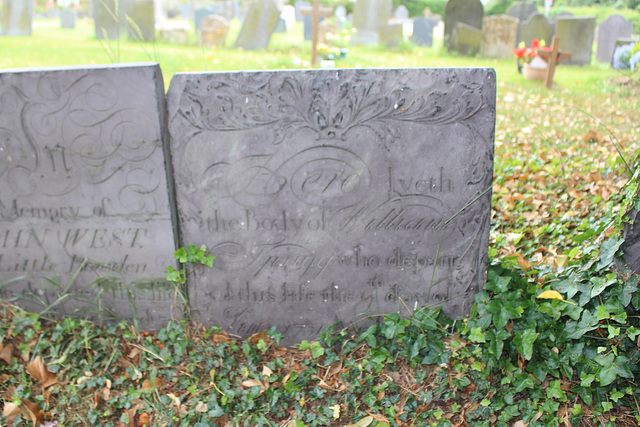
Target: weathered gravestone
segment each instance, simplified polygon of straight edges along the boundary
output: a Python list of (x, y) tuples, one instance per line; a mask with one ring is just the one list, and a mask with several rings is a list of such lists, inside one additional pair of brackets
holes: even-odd
[(357, 30), (351, 37), (352, 44), (361, 44), (366, 45), (378, 43), (380, 40), (380, 30), (387, 25), (391, 16), (392, 4), (391, 0), (357, 0), (353, 12), (353, 25)]
[(345, 26), (347, 21), (347, 12), (346, 8), (342, 5), (338, 5), (335, 9), (334, 14), (337, 24), (337, 26), (338, 30), (342, 30)]
[(155, 5), (154, 0), (127, 0), (127, 26), (129, 38), (133, 40), (151, 41), (155, 40), (155, 14), (154, 9)]
[(1, 288), (0, 295), (5, 298), (20, 295), (30, 300), (26, 307), (37, 312), (65, 295), (65, 287), (70, 284), (69, 297), (53, 308), (55, 312), (67, 314), (87, 314), (90, 318), (104, 320), (109, 317), (105, 312), (96, 313), (98, 305), (117, 316), (131, 319), (130, 302), (135, 304), (140, 326), (146, 329), (156, 329), (164, 326), (169, 318), (176, 315), (173, 286), (164, 279), (167, 265), (173, 264), (174, 238), (163, 152), (164, 124), (166, 119), (162, 74), (156, 65), (115, 66), (37, 71), (21, 70), (0, 72), (0, 139), (2, 148), (0, 155), (0, 283), (20, 278)]
[(610, 16), (598, 26), (597, 33), (597, 44), (596, 59), (601, 62), (610, 63), (612, 59), (616, 41), (619, 38), (628, 37), (632, 34), (633, 28), (632, 23), (625, 19), (623, 16), (615, 14)]
[(280, 12), (276, 4), (271, 0), (259, 0), (251, 4), (249, 11), (248, 11), (235, 44), (235, 48), (242, 48), (248, 50), (265, 49), (267, 46), (280, 18)]
[(640, 214), (635, 209), (630, 211), (627, 216), (629, 221), (625, 226), (623, 234), (624, 241), (622, 247), (624, 260), (633, 271), (635, 274), (640, 273)]
[(73, 29), (76, 27), (77, 11), (73, 9), (60, 9), (60, 20), (62, 29)]
[(184, 244), (206, 245), (216, 257), (213, 269), (203, 270), (189, 278), (190, 311), (196, 318), (245, 336), (276, 325), (288, 344), (315, 336), (322, 327), (340, 320), (345, 326), (365, 316), (443, 304), (445, 314), (455, 317), (465, 314), (486, 278), (493, 163), (496, 76), (492, 69), (325, 70), (175, 74), (167, 95), (171, 143), (180, 224)]
[[(554, 27), (545, 16), (539, 13), (531, 15), (527, 21), (520, 26), (520, 33), (518, 43), (524, 42), (527, 47), (530, 47), (533, 39), (537, 39), (540, 41), (544, 41), (547, 46), (551, 44), (554, 33)], [(564, 40), (561, 40), (563, 50), (566, 50)]]
[(413, 22), (413, 32), (411, 37), (411, 41), (416, 44), (421, 46), (432, 47), (433, 43), (433, 33), (438, 21), (429, 18), (423, 17), (416, 17)]
[(518, 19), (519, 21), (516, 39), (521, 40), (520, 34), (521, 26), (534, 14), (538, 13), (538, 9), (533, 2), (524, 1), (520, 1), (510, 6), (506, 13), (506, 14), (513, 17)]
[(590, 64), (593, 51), (593, 42), (595, 37), (596, 17), (566, 17), (557, 19), (556, 35), (561, 41), (562, 49), (572, 53), (572, 58), (565, 62), (569, 64), (584, 65)]
[(404, 39), (404, 24), (395, 22), (389, 22), (389, 23), (381, 27), (378, 32), (379, 36), (379, 42), (389, 47), (396, 46)]
[(194, 24), (195, 30), (197, 33), (200, 29), (200, 26), (204, 18), (210, 15), (218, 15), (221, 8), (217, 5), (210, 5), (205, 8), (198, 8), (194, 10)]
[(480, 31), (480, 40), (482, 37), (481, 33), (482, 29), (482, 21), (484, 13), (483, 6), (480, 0), (449, 0), (445, 7), (444, 26), (444, 42), (446, 47), (451, 48), (450, 43), (454, 30), (459, 22)]
[(4, 0), (2, 3), (1, 17), (2, 29), (1, 35), (8, 36), (29, 36), (31, 35), (34, 10), (34, 2), (31, 0)]
[(449, 50), (456, 51), (464, 55), (475, 55), (481, 50), (483, 37), (483, 32), (479, 29), (458, 21), (450, 38), (449, 45)]
[(513, 50), (517, 40), (518, 19), (508, 15), (491, 15), (483, 18), (483, 36), (482, 53), (484, 56), (498, 58), (509, 58), (513, 57)]
[(301, 12), (303, 9), (307, 9), (311, 8), (311, 3), (308, 2), (303, 0), (299, 0), (294, 3), (295, 17), (296, 21), (302, 21), (304, 16)]
[(409, 20), (409, 12), (405, 5), (399, 5), (394, 12), (394, 18), (397, 20), (401, 21), (405, 21)]
[(215, 46), (220, 46), (224, 45), (229, 25), (228, 21), (224, 17), (217, 15), (209, 15), (202, 19), (200, 27), (200, 36), (203, 45), (208, 47)]
[(123, 35), (127, 28), (125, 0), (95, 0), (93, 3), (93, 14), (95, 30), (95, 37), (98, 39), (116, 39)]

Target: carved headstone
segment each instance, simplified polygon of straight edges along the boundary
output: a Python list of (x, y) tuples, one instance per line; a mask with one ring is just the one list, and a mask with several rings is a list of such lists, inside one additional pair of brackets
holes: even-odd
[(95, 30), (95, 37), (98, 39), (116, 39), (124, 35), (127, 30), (127, 26), (125, 4), (125, 0), (95, 0), (93, 3), (93, 14)]
[[(552, 42), (552, 38), (554, 34), (554, 27), (545, 16), (539, 13), (531, 15), (527, 21), (520, 26), (520, 34), (518, 42), (524, 41), (527, 46), (531, 46), (532, 40), (537, 39), (540, 41), (544, 40), (546, 45), (550, 46)], [(561, 48), (566, 51), (564, 41), (561, 41)]]
[(518, 19), (519, 21), (517, 33), (517, 40), (521, 40), (520, 35), (521, 26), (534, 14), (539, 13), (538, 9), (532, 1), (520, 1), (510, 6), (506, 13), (508, 15)]
[(62, 29), (73, 29), (76, 27), (77, 11), (73, 9), (60, 9), (60, 20)]
[(465, 314), (486, 279), (493, 162), (496, 76), (492, 69), (445, 69), (327, 70), (175, 74), (168, 90), (169, 129), (183, 244), (206, 245), (216, 257), (213, 269), (205, 269), (188, 279), (192, 315), (245, 337), (276, 325), (289, 344), (316, 336), (321, 328), (340, 320), (345, 326), (364, 316), (442, 305), (446, 314), (455, 317)]
[(280, 12), (273, 0), (258, 0), (252, 4), (245, 18), (238, 37), (235, 43), (235, 47), (248, 50), (265, 49), (267, 46), (280, 18)]
[(433, 44), (433, 37), (434, 29), (439, 21), (430, 18), (422, 17), (416, 17), (413, 22), (413, 32), (411, 37), (411, 41), (416, 44), (422, 46), (431, 47)]
[(127, 25), (129, 38), (133, 40), (144, 41), (151, 41), (155, 40), (155, 14), (154, 10), (155, 4), (153, 0), (127, 0)]
[(445, 8), (444, 25), (444, 40), (445, 46), (450, 47), (450, 41), (454, 30), (459, 22), (478, 30), (482, 32), (482, 21), (484, 13), (483, 6), (480, 0), (448, 0)]
[(496, 58), (509, 58), (513, 57), (513, 49), (516, 44), (518, 24), (518, 19), (507, 15), (491, 15), (483, 18), (483, 36), (482, 53), (484, 56)]
[(590, 17), (566, 17), (557, 19), (556, 34), (559, 39), (562, 50), (572, 53), (572, 58), (566, 61), (567, 64), (587, 65), (591, 63), (596, 25), (596, 16)]
[(597, 31), (597, 44), (596, 59), (601, 62), (607, 63), (611, 62), (615, 46), (615, 43), (618, 38), (628, 37), (632, 34), (633, 28), (632, 23), (627, 20), (622, 16), (615, 14), (617, 15), (612, 15), (599, 25)]
[(353, 44), (361, 44), (365, 45), (378, 43), (380, 40), (380, 30), (386, 26), (391, 16), (392, 4), (392, 0), (357, 0), (354, 6), (353, 15), (353, 25), (357, 31), (353, 34), (351, 39)]
[(224, 44), (229, 25), (228, 21), (224, 17), (217, 15), (209, 15), (202, 19), (200, 27), (200, 33), (202, 44), (205, 46), (221, 46)]
[(30, 0), (4, 0), (2, 3), (1, 15), (2, 30), (1, 35), (8, 36), (29, 36), (31, 35), (34, 10), (34, 1)]
[(174, 287), (165, 280), (166, 266), (173, 263), (174, 238), (163, 149), (163, 129), (166, 118), (162, 75), (158, 65), (137, 65), (38, 71), (21, 70), (0, 72), (0, 138), (3, 148), (0, 157), (0, 283), (19, 278), (0, 290), (2, 297), (22, 296), (31, 300), (27, 308), (40, 310), (69, 293), (53, 310), (63, 314), (85, 314), (94, 319), (103, 320), (109, 317), (105, 313), (95, 314), (98, 304), (118, 317), (131, 318), (130, 303), (135, 304), (140, 326), (146, 329), (162, 328), (168, 319), (181, 314), (174, 309)]

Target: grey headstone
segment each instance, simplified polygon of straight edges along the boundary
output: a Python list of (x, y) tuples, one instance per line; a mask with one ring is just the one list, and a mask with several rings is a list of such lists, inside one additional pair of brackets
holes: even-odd
[[(0, 295), (6, 298), (18, 295), (29, 296), (32, 301), (24, 304), (31, 310), (41, 310), (64, 295), (64, 287), (71, 283), (68, 293), (72, 296), (53, 308), (55, 312), (63, 314), (85, 314), (92, 319), (105, 320), (110, 317), (105, 311), (96, 315), (97, 303), (118, 317), (131, 318), (127, 288), (135, 295), (136, 313), (143, 329), (158, 329), (172, 316), (180, 315), (174, 308), (174, 287), (164, 279), (167, 265), (173, 265), (174, 240), (163, 151), (163, 129), (166, 118), (162, 75), (158, 64), (147, 65), (39, 70), (0, 71), (0, 145), (0, 283), (23, 277), (0, 289)], [(57, 282), (59, 286), (48, 283), (48, 278)]]
[(634, 208), (627, 216), (629, 221), (625, 226), (623, 234), (624, 241), (622, 245), (624, 260), (633, 271), (635, 274), (640, 273), (640, 215)]
[(483, 56), (498, 58), (512, 58), (514, 46), (517, 44), (518, 19), (508, 15), (491, 15), (483, 18), (483, 37), (482, 52)]
[(290, 5), (286, 5), (282, 7), (280, 18), (284, 20), (286, 31), (291, 31), (295, 23), (295, 8)]
[(401, 5), (396, 8), (394, 15), (395, 19), (403, 21), (404, 19), (405, 21), (409, 19), (409, 12), (405, 5)]
[(338, 5), (335, 9), (334, 14), (335, 17), (337, 22), (338, 29), (340, 30), (344, 28), (347, 21), (347, 12), (346, 8), (342, 5)]
[(281, 17), (278, 17), (277, 23), (276, 27), (274, 31), (276, 33), (285, 33), (287, 30), (286, 24), (285, 20)]
[(309, 2), (302, 0), (301, 0), (294, 2), (295, 16), (296, 21), (302, 21), (304, 16), (304, 15), (301, 14), (301, 10), (311, 8), (311, 4)]
[(214, 46), (220, 46), (224, 45), (229, 25), (228, 21), (223, 17), (219, 15), (208, 15), (202, 19), (200, 27), (200, 37), (203, 45), (209, 47)]
[(61, 9), (60, 12), (61, 29), (74, 29), (76, 26), (77, 15), (77, 11), (73, 9)]
[(560, 40), (560, 49), (572, 53), (572, 59), (566, 61), (567, 64), (586, 65), (590, 64), (592, 56), (596, 25), (596, 16), (591, 17), (584, 17), (562, 18), (558, 19), (557, 24), (556, 35)]
[(125, 0), (94, 0), (93, 3), (94, 10), (93, 14), (95, 30), (95, 37), (98, 39), (116, 39), (124, 35), (127, 30), (126, 11)]
[(34, 1), (30, 0), (3, 0), (2, 5), (2, 11), (1, 15), (2, 21), (2, 30), (1, 35), (8, 36), (31, 36), (32, 24), (34, 12)]
[(151, 41), (155, 40), (155, 14), (154, 9), (155, 5), (153, 0), (127, 0), (127, 25), (129, 38), (133, 40), (144, 41)]
[(462, 23), (466, 25), (482, 31), (482, 21), (484, 13), (483, 6), (480, 0), (449, 0), (445, 7), (445, 12), (444, 21), (445, 25), (444, 30), (444, 40), (445, 46), (450, 47), (449, 43), (454, 29), (458, 23)]
[[(554, 32), (553, 24), (551, 24), (545, 16), (539, 13), (531, 15), (527, 21), (520, 26), (520, 35), (517, 43), (524, 41), (527, 47), (531, 46), (532, 40), (537, 39), (540, 41), (544, 40), (547, 46), (551, 45)], [(561, 48), (564, 48), (564, 44), (561, 41)]]
[(321, 327), (340, 321), (347, 325), (360, 317), (442, 304), (446, 314), (455, 317), (465, 314), (486, 279), (493, 164), (496, 77), (493, 69), (359, 69), (175, 74), (168, 90), (169, 128), (180, 223), (184, 242), (207, 246), (215, 257), (214, 267), (190, 277), (191, 312), (198, 319), (245, 336), (276, 325), (289, 344), (316, 336)]
[(616, 39), (623, 37), (628, 37), (632, 34), (633, 28), (632, 23), (627, 20), (622, 16), (615, 14), (617, 15), (612, 15), (599, 25), (597, 31), (597, 44), (596, 59), (601, 62), (607, 63), (611, 62), (615, 46)]
[(275, 3), (271, 0), (258, 0), (252, 4), (245, 18), (238, 37), (235, 43), (235, 47), (249, 50), (264, 49), (267, 47), (271, 37), (279, 21), (280, 12)]
[(357, 0), (354, 6), (353, 15), (353, 26), (358, 30), (352, 36), (351, 40), (353, 44), (363, 44), (365, 45), (377, 43), (380, 37), (379, 33), (382, 28), (386, 26), (391, 16), (392, 4), (392, 0)]
[(420, 17), (416, 17), (413, 22), (413, 33), (411, 37), (411, 41), (416, 44), (422, 46), (432, 47), (433, 43), (433, 34), (435, 26), (437, 25), (438, 21), (428, 18)]
[(458, 22), (451, 36), (450, 40), (449, 49), (460, 53), (464, 55), (474, 55), (480, 52), (482, 46), (483, 34), (482, 30), (460, 22)]
[(517, 40), (521, 40), (520, 35), (521, 26), (534, 14), (539, 13), (538, 9), (533, 2), (524, 1), (520, 1), (510, 6), (506, 13), (506, 14), (513, 17), (519, 19), (519, 23), (517, 36)]

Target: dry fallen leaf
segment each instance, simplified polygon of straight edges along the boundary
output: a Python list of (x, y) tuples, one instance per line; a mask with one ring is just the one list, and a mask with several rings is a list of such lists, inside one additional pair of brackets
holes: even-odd
[(196, 406), (194, 410), (198, 413), (204, 413), (208, 411), (208, 408), (206, 404), (201, 401), (199, 401)]
[(150, 421), (148, 413), (145, 412), (145, 413), (140, 414), (137, 424), (139, 426), (150, 426)]
[(40, 409), (38, 405), (26, 399), (21, 399), (22, 404), (20, 407), (22, 414), (26, 417), (30, 418), (33, 423), (33, 426), (39, 425), (43, 424), (44, 420), (44, 412)]
[(4, 405), (3, 414), (9, 424), (13, 424), (13, 423), (15, 419), (20, 413), (20, 406), (10, 402), (5, 402)]
[(5, 361), (7, 364), (11, 365), (13, 358), (13, 346), (12, 344), (8, 344), (5, 346), (0, 346), (0, 359)]
[(576, 304), (570, 301), (565, 300), (559, 292), (552, 290), (547, 290), (538, 295), (537, 298), (542, 299), (556, 299), (573, 305), (577, 305)]
[(373, 421), (374, 420), (372, 416), (368, 416), (362, 419), (358, 422), (354, 424), (345, 425), (345, 427), (366, 427), (370, 425)]
[(29, 363), (26, 369), (29, 374), (35, 379), (41, 383), (44, 388), (48, 387), (57, 383), (58, 381), (56, 374), (48, 370), (42, 361), (41, 357), (38, 354), (31, 363)]

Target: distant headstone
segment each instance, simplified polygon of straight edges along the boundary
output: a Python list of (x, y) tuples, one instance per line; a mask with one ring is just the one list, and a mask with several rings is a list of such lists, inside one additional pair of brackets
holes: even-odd
[(433, 33), (434, 29), (438, 22), (432, 19), (423, 17), (415, 17), (413, 23), (413, 32), (411, 37), (411, 41), (417, 45), (421, 46), (432, 47), (433, 45)]
[(237, 39), (235, 43), (235, 47), (248, 50), (265, 49), (267, 46), (279, 20), (280, 12), (275, 3), (271, 0), (258, 0), (252, 4), (246, 16)]
[[(533, 39), (543, 40), (547, 46), (551, 44), (554, 33), (554, 27), (543, 14), (535, 13), (524, 23), (520, 27), (520, 34), (518, 42), (524, 41), (525, 45), (529, 47)], [(561, 39), (562, 50), (567, 50), (563, 39)]]
[(295, 10), (293, 6), (289, 5), (285, 5), (282, 9), (280, 17), (284, 21), (286, 29), (286, 31), (290, 31), (292, 29), (295, 22)]
[(450, 40), (458, 23), (462, 23), (469, 27), (482, 31), (482, 21), (484, 13), (483, 6), (480, 0), (448, 0), (445, 7), (444, 26), (444, 40), (445, 46), (451, 48), (450, 44)]
[(612, 59), (615, 46), (616, 39), (623, 37), (628, 37), (632, 34), (633, 28), (632, 23), (625, 19), (623, 16), (615, 14), (610, 16), (598, 26), (597, 33), (597, 45), (596, 58), (599, 62), (610, 63)]
[(483, 18), (483, 37), (482, 52), (483, 56), (498, 58), (513, 58), (513, 50), (517, 40), (518, 19), (508, 15), (492, 15)]
[(386, 25), (381, 27), (379, 30), (379, 42), (385, 45), (390, 47), (397, 46), (404, 38), (404, 33), (403, 31), (404, 27), (403, 23), (391, 22)]
[(520, 1), (510, 6), (506, 13), (506, 14), (513, 17), (517, 18), (519, 21), (518, 30), (516, 40), (521, 40), (520, 34), (521, 26), (534, 14), (539, 13), (538, 9), (533, 2), (525, 1)]
[(378, 43), (380, 40), (380, 30), (386, 26), (391, 16), (392, 4), (391, 0), (357, 0), (354, 6), (353, 15), (353, 25), (357, 31), (353, 34), (351, 39), (353, 44), (363, 44), (365, 45)]
[(274, 31), (276, 33), (285, 33), (287, 30), (287, 28), (285, 20), (280, 16), (278, 16), (276, 27)]
[(219, 15), (220, 6), (214, 5), (209, 5), (208, 7), (202, 8), (198, 8), (194, 10), (194, 24), (195, 30), (197, 33), (200, 29), (201, 21), (207, 16), (212, 15)]
[(319, 24), (318, 39), (318, 43), (326, 43), (324, 44), (330, 43), (330, 38), (329, 34), (336, 35), (337, 31), (337, 27), (336, 24), (329, 20), (324, 20)]
[[(17, 70), (0, 72), (0, 139), (3, 143), (0, 160), (0, 283), (19, 278), (0, 289), (0, 296), (7, 298), (23, 295), (29, 302), (22, 301), (27, 308), (38, 311), (62, 298), (52, 311), (62, 314), (85, 314), (91, 319), (107, 320), (107, 310), (117, 317), (132, 319), (132, 303), (142, 329), (157, 329), (164, 326), (169, 318), (181, 314), (171, 309), (175, 304), (175, 288), (165, 278), (167, 265), (173, 265), (174, 238), (164, 157), (163, 124), (166, 118), (162, 74), (157, 65), (113, 66), (51, 70)], [(96, 315), (99, 306), (105, 311)]]
[(228, 21), (224, 17), (217, 15), (208, 15), (202, 19), (200, 27), (200, 36), (203, 45), (208, 47), (215, 46), (220, 46), (224, 45), (229, 25)]
[(569, 64), (586, 65), (591, 64), (596, 25), (596, 16), (591, 17), (581, 17), (559, 18), (557, 22), (556, 35), (560, 40), (562, 49), (572, 53), (572, 58), (565, 62)]
[(170, 20), (162, 23), (159, 28), (159, 34), (161, 39), (170, 43), (179, 44), (187, 44), (188, 40), (188, 35), (192, 30), (192, 28), (188, 21), (182, 20)]
[(335, 9), (334, 15), (336, 19), (338, 30), (340, 30), (344, 28), (347, 21), (347, 13), (346, 8), (342, 5), (338, 5)]
[(60, 20), (62, 29), (74, 29), (76, 26), (77, 15), (77, 11), (73, 9), (60, 9)]
[(124, 35), (127, 30), (126, 9), (124, 0), (96, 0), (92, 2), (94, 8), (93, 15), (95, 30), (95, 37), (98, 39), (116, 39)]
[(409, 12), (405, 5), (401, 5), (396, 8), (396, 9), (394, 13), (394, 18), (401, 21), (410, 19), (409, 18)]
[(301, 14), (301, 10), (311, 8), (311, 3), (308, 2), (303, 0), (299, 0), (294, 3), (295, 17), (296, 21), (303, 21), (303, 15)]
[(463, 316), (486, 281), (493, 164), (496, 77), (493, 69), (425, 69), (325, 70), (175, 74), (168, 90), (168, 117), (178, 208), (183, 241), (199, 246), (205, 244), (216, 257), (213, 268), (188, 277), (192, 316), (245, 337), (276, 325), (286, 345), (315, 337), (321, 328), (338, 321), (346, 325), (367, 316), (418, 309), (425, 306), (442, 305), (447, 316)]
[(449, 45), (449, 49), (460, 53), (464, 55), (474, 55), (480, 52), (482, 46), (483, 34), (482, 30), (471, 26), (461, 22), (458, 22), (455, 27), (451, 36)]
[(155, 40), (155, 14), (154, 9), (155, 5), (153, 0), (127, 0), (127, 25), (129, 38), (133, 40), (151, 41)]
[(1, 17), (2, 28), (1, 35), (8, 36), (31, 36), (32, 24), (34, 12), (34, 0), (3, 0), (2, 4)]

